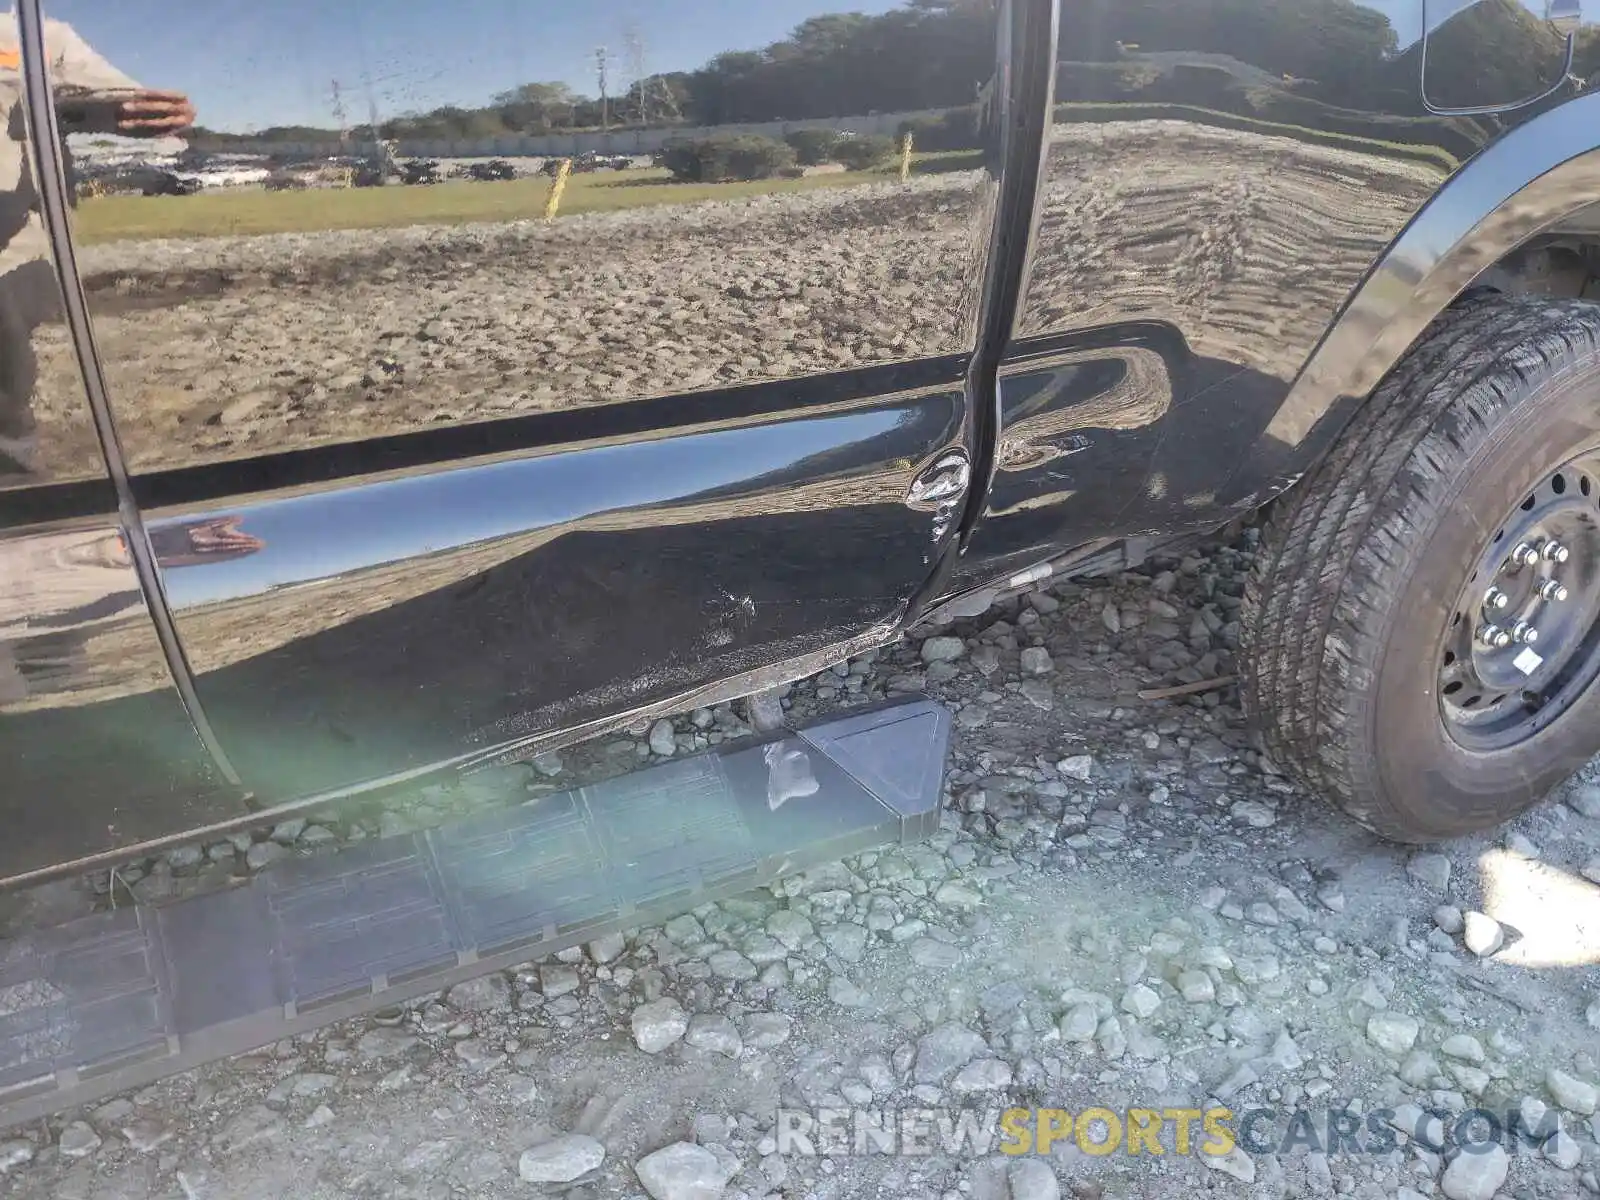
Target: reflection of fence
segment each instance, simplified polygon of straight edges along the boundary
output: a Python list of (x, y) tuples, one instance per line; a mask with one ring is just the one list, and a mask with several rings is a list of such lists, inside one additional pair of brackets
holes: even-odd
[[(801, 128), (826, 128), (861, 134), (896, 135), (902, 122), (914, 118), (941, 115), (941, 109), (825, 119), (702, 127), (681, 127), (535, 135), (510, 135), (473, 139), (401, 139), (395, 152), (402, 157), (459, 158), (505, 156), (530, 157), (568, 157), (591, 152), (623, 155), (653, 153), (676, 138), (696, 138), (725, 133), (758, 134), (777, 138)], [(226, 153), (265, 153), (302, 157), (334, 156), (344, 152), (336, 140), (324, 142), (264, 142), (194, 143), (198, 150)]]

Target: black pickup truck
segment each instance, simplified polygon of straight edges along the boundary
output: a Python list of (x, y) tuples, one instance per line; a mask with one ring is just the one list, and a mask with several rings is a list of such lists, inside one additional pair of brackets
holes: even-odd
[[(141, 62), (225, 63), (227, 87), (185, 82), (207, 139), (236, 156), (322, 153), (380, 133), (404, 155), (462, 158), (668, 155), (652, 170), (410, 190), (215, 194), (155, 212), (137, 198), (95, 197), (70, 210), (57, 106), (71, 86), (36, 0), (21, 0), (6, 87), (19, 165), (0, 299), (0, 879), (19, 888), (485, 768), (772, 688), (887, 644), (932, 614), (1083, 571), (1113, 569), (1267, 509), (1256, 573), (1242, 610), (1241, 685), (1273, 759), (1378, 834), (1421, 843), (1485, 828), (1535, 803), (1600, 748), (1600, 102), (1586, 87), (1600, 48), (1572, 0), (1434, 6), (1412, 0), (924, 0), (839, 15), (828, 0), (756, 6), (730, 31), (692, 0), (656, 4), (584, 96), (595, 56), (587, 30), (481, 28), (442, 0), (411, 6), (462, 26), (388, 84), (437, 100), (359, 132), (285, 99), (291, 57), (163, 19), (108, 21), (111, 58), (142, 28)], [(120, 905), (59, 927), (17, 930), (0, 955), (0, 1117), (17, 1119), (683, 909), (937, 824), (949, 714), (914, 695), (796, 731), (758, 700), (754, 737), (526, 805), (292, 859), (179, 903)], [(522, 83), (504, 45), (566, 45), (566, 81)]]

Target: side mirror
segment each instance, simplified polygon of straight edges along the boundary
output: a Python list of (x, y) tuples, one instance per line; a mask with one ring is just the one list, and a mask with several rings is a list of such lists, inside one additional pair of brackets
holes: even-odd
[(1549, 0), (1546, 18), (1559, 33), (1570, 36), (1576, 33), (1582, 20), (1581, 0)]

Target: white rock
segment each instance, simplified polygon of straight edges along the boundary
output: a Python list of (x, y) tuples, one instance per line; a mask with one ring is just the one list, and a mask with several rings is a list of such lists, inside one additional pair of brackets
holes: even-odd
[(1209, 1002), (1215, 999), (1215, 988), (1212, 979), (1201, 971), (1190, 970), (1179, 973), (1176, 984), (1185, 1001), (1196, 1004)]
[(811, 921), (804, 915), (791, 909), (779, 909), (768, 916), (765, 925), (765, 931), (790, 951), (797, 950), (807, 941), (815, 936), (815, 930)]
[(519, 1176), (526, 1183), (569, 1183), (599, 1166), (605, 1158), (605, 1150), (602, 1144), (594, 1138), (578, 1134), (567, 1134), (524, 1151), (519, 1161)]
[(1540, 1126), (1545, 1121), (1549, 1107), (1538, 1097), (1529, 1095), (1523, 1097), (1520, 1103), (1517, 1116), (1521, 1124), (1521, 1134), (1531, 1137), (1540, 1137)]
[(136, 1153), (148, 1153), (171, 1141), (176, 1134), (171, 1128), (156, 1119), (143, 1119), (130, 1122), (122, 1128), (121, 1134)]
[(1469, 911), (1464, 914), (1464, 927), (1463, 940), (1468, 949), (1479, 957), (1487, 957), (1495, 953), (1503, 945), (1504, 933), (1499, 923), (1487, 915), (1477, 911)]
[(1446, 1138), (1445, 1126), (1442, 1119), (1422, 1109), (1419, 1105), (1408, 1103), (1397, 1106), (1389, 1121), (1391, 1126), (1422, 1146), (1436, 1151), (1443, 1148)]
[(1455, 1034), (1445, 1039), (1440, 1046), (1440, 1052), (1446, 1056), (1474, 1064), (1481, 1064), (1484, 1060), (1484, 1051), (1477, 1039), (1467, 1034)]
[(1407, 872), (1413, 879), (1437, 892), (1443, 892), (1447, 889), (1451, 873), (1451, 862), (1446, 856), (1436, 853), (1419, 853), (1413, 855), (1407, 862)]
[(1405, 1015), (1389, 1012), (1378, 1012), (1368, 1019), (1367, 1032), (1369, 1039), (1390, 1054), (1400, 1055), (1411, 1049), (1419, 1032), (1419, 1024), (1416, 1019)]
[(923, 662), (930, 664), (944, 662), (951, 662), (961, 657), (965, 652), (965, 645), (960, 638), (949, 636), (935, 636), (927, 639), (922, 643), (920, 654)]
[(1060, 1019), (1059, 1030), (1062, 1040), (1070, 1042), (1088, 1042), (1094, 1040), (1100, 1020), (1094, 1005), (1087, 1003), (1079, 1003), (1070, 1008)]
[(1562, 1108), (1583, 1115), (1595, 1114), (1597, 1106), (1597, 1091), (1594, 1086), (1556, 1068), (1547, 1070), (1546, 1083), (1551, 1095)]
[(681, 1038), (688, 1029), (688, 1018), (682, 1006), (673, 998), (664, 998), (635, 1007), (631, 1017), (631, 1025), (636, 1045), (646, 1053), (654, 1054), (663, 1051)]
[(449, 989), (446, 998), (448, 1004), (457, 1011), (478, 1013), (508, 1010), (511, 1006), (511, 992), (509, 983), (505, 976), (497, 972), (465, 981)]
[(707, 1147), (679, 1141), (647, 1155), (635, 1164), (635, 1171), (641, 1183), (653, 1200), (718, 1200), (733, 1172)]
[(1440, 1074), (1440, 1067), (1433, 1055), (1424, 1050), (1416, 1049), (1405, 1055), (1401, 1062), (1398, 1074), (1403, 1081), (1415, 1088), (1423, 1088), (1431, 1086), (1432, 1080)]
[(730, 949), (721, 949), (708, 956), (707, 963), (713, 975), (719, 978), (735, 981), (750, 981), (758, 978), (759, 972), (754, 963), (737, 951)]
[(246, 864), (253, 871), (263, 869), (271, 863), (284, 856), (286, 851), (282, 844), (272, 841), (268, 841), (253, 844), (246, 854)]
[(769, 690), (746, 698), (744, 702), (746, 721), (758, 732), (770, 732), (782, 727), (784, 720), (781, 698), (776, 690)]
[(1141, 1019), (1146, 1019), (1161, 1005), (1160, 995), (1144, 984), (1138, 984), (1128, 989), (1121, 999), (1120, 1006), (1123, 1011), (1130, 1013)]
[(1057, 769), (1061, 774), (1084, 783), (1089, 780), (1094, 770), (1095, 761), (1092, 755), (1086, 754), (1067, 756), (1057, 763)]
[(1509, 1157), (1504, 1149), (1496, 1143), (1485, 1148), (1474, 1147), (1472, 1151), (1462, 1150), (1448, 1166), (1441, 1179), (1443, 1194), (1451, 1200), (1491, 1200), (1507, 1176), (1509, 1169)]
[(665, 757), (669, 757), (675, 754), (677, 748), (674, 728), (671, 719), (661, 719), (654, 723), (649, 730), (648, 739), (649, 748), (654, 754)]
[(620, 957), (627, 947), (624, 936), (621, 932), (603, 935), (587, 944), (587, 951), (591, 960), (598, 964), (609, 963)]
[(1573, 1170), (1582, 1160), (1582, 1148), (1572, 1136), (1563, 1131), (1558, 1131), (1544, 1143), (1543, 1155), (1562, 1170)]
[(1008, 1180), (1010, 1200), (1060, 1200), (1061, 1193), (1059, 1183), (1048, 1161), (1037, 1157), (1026, 1157), (1013, 1160), (1008, 1170)]
[(1276, 824), (1277, 814), (1272, 807), (1257, 799), (1242, 799), (1235, 802), (1230, 808), (1231, 815), (1236, 819), (1242, 821), (1252, 828), (1267, 828)]
[(744, 1018), (744, 1043), (758, 1049), (772, 1049), (784, 1043), (790, 1035), (793, 1020), (786, 1014), (771, 1012), (756, 1012)]
[(1041, 676), (1049, 674), (1053, 669), (1053, 662), (1047, 650), (1042, 647), (1027, 647), (1020, 652), (1020, 667), (1023, 674), (1033, 676)]
[(968, 885), (952, 880), (944, 883), (935, 891), (933, 898), (935, 902), (946, 906), (964, 909), (975, 909), (983, 906), (983, 896)]
[(684, 1037), (686, 1043), (697, 1048), (721, 1054), (736, 1059), (742, 1051), (742, 1041), (731, 1019), (722, 1014), (697, 1013), (691, 1019)]
[(1245, 1183), (1253, 1183), (1256, 1177), (1256, 1166), (1254, 1160), (1240, 1147), (1236, 1145), (1225, 1155), (1220, 1156), (1202, 1153), (1201, 1158), (1207, 1167), (1233, 1177)]
[(356, 1055), (365, 1060), (372, 1061), (405, 1054), (418, 1044), (418, 1038), (394, 1028), (376, 1028), (362, 1035), (356, 1046)]
[(1600, 786), (1589, 784), (1576, 787), (1568, 800), (1569, 805), (1581, 815), (1600, 820)]
[(581, 977), (573, 967), (559, 964), (544, 964), (539, 967), (540, 990), (547, 999), (551, 999), (566, 995), (575, 991), (581, 986)]
[(929, 1032), (918, 1041), (913, 1071), (914, 1082), (921, 1084), (941, 1084), (963, 1066), (988, 1049), (983, 1037), (960, 1023), (948, 1023)]
[(1506, 835), (1505, 846), (1507, 850), (1524, 858), (1535, 859), (1539, 858), (1539, 851), (1536, 845), (1529, 839), (1520, 833), (1513, 832)]
[(66, 1125), (61, 1132), (57, 1148), (62, 1157), (72, 1159), (82, 1158), (94, 1152), (102, 1143), (102, 1139), (90, 1125), (82, 1121), (73, 1121)]
[(1272, 905), (1265, 902), (1252, 902), (1245, 911), (1245, 918), (1248, 923), (1269, 927), (1277, 926), (1280, 922), (1279, 914)]
[(990, 1058), (971, 1061), (957, 1073), (950, 1086), (958, 1095), (999, 1090), (1010, 1086), (1013, 1080), (1013, 1072), (1010, 1064), (1001, 1059)]
[(32, 1161), (35, 1152), (32, 1144), (23, 1139), (10, 1139), (0, 1143), (0, 1174), (8, 1173), (14, 1168)]

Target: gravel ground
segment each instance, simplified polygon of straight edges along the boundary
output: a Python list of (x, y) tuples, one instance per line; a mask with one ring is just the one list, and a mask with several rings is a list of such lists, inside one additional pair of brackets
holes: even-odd
[[(99, 344), (131, 464), (136, 467), (268, 452), (297, 446), (955, 353), (969, 345), (976, 317), (985, 188), (981, 172), (965, 171), (894, 183), (568, 217), (453, 226), (116, 243), (86, 248), (81, 259)], [(59, 329), (41, 330), (41, 423), (65, 424), (74, 413), (74, 366)]]
[[(957, 711), (944, 825), (927, 843), (870, 854), (393, 1010), (269, 1047), (0, 1137), (0, 1191), (24, 1198), (513, 1197), (933, 1197), (961, 1200), (1194, 1196), (1569, 1197), (1598, 1193), (1600, 1061), (1600, 827), (1600, 788), (1583, 781), (1504, 831), (1419, 853), (1379, 843), (1297, 788), (1256, 750), (1229, 688), (1171, 701), (1140, 701), (1137, 689), (1230, 674), (1239, 594), (1256, 535), (1247, 528), (1233, 540), (1108, 579), (1058, 583), (792, 686), (781, 700), (796, 721), (898, 691), (925, 688)], [(913, 1156), (778, 1153), (778, 1109), (1084, 1107), (1208, 1108), (1276, 1108), (1272, 1152), (1211, 1157), (1165, 1153), (1092, 1155), (1064, 1138), (1047, 1157), (943, 1151)], [(469, 806), (503, 802), (747, 732), (745, 706), (703, 712), (409, 799), (406, 811), (344, 813), (130, 866), (114, 885), (149, 900)], [(1559, 1117), (1562, 1133), (1511, 1154), (1436, 1153), (1413, 1106)], [(1317, 1130), (1346, 1105), (1361, 1116), (1392, 1108), (1409, 1131), (1387, 1152), (1281, 1150), (1289, 1109), (1310, 1108)], [(105, 903), (106, 878), (56, 890), (54, 901)]]
[[(80, 258), (123, 443), (135, 469), (239, 456), (415, 429), (813, 374), (958, 352), (971, 344), (991, 192), (979, 171), (813, 192), (494, 224), (113, 243), (83, 248)], [(1290, 380), (1353, 286), (1441, 179), (1441, 169), (1415, 161), (1178, 121), (1139, 121), (1057, 128), (1044, 187), (1038, 254), (1022, 324), (1027, 335), (1132, 320), (1168, 320), (1186, 333), (1195, 352)], [(93, 458), (94, 442), (78, 420), (82, 391), (61, 329), (38, 332), (42, 376), (37, 407), (52, 465)]]

